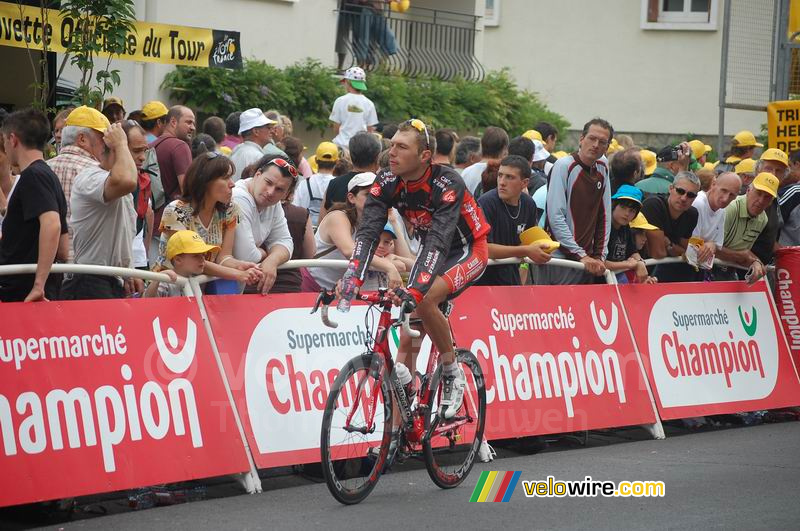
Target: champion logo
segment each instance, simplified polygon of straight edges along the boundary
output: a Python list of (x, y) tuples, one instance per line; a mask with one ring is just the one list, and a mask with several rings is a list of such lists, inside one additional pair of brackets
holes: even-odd
[(426, 272), (421, 272), (418, 276), (417, 281), (422, 284), (427, 284), (431, 279), (431, 274), (430, 274)]
[(456, 194), (454, 190), (449, 190), (444, 193), (442, 197), (442, 201), (446, 203), (451, 203), (455, 202), (456, 198)]
[(374, 183), (370, 189), (370, 194), (376, 197), (380, 196), (381, 192), (381, 188), (379, 184), (378, 183)]

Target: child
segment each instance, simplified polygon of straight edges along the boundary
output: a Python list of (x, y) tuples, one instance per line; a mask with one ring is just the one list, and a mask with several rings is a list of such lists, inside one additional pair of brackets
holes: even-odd
[[(178, 230), (168, 240), (166, 248), (166, 258), (173, 268), (160, 271), (169, 276), (172, 281), (176, 281), (178, 276), (186, 277), (197, 276), (203, 274), (205, 263), (206, 254), (210, 252), (219, 252), (219, 247), (206, 244), (196, 232), (188, 230)], [(162, 284), (158, 281), (151, 281), (145, 293), (145, 297), (163, 297), (182, 296), (181, 286), (171, 283)]]
[(630, 223), (639, 215), (642, 204), (642, 191), (632, 185), (623, 184), (612, 197), (612, 225), (608, 245), (608, 250), (605, 265), (607, 269), (616, 273), (618, 283), (623, 284), (629, 283), (629, 277), (625, 272), (632, 271), (636, 282), (643, 283), (648, 282), (649, 276), (644, 261), (639, 254), (635, 239)]
[(339, 97), (335, 100), (331, 114), (329, 118), (332, 123), (336, 135), (333, 142), (347, 150), (350, 138), (362, 131), (372, 132), (378, 123), (378, 119), (374, 103), (362, 93), (367, 90), (366, 75), (363, 69), (359, 67), (352, 67), (345, 72), (342, 82), (347, 92), (345, 95)]
[[(644, 215), (640, 212), (630, 223), (630, 227), (634, 236), (635, 248), (637, 253), (643, 249), (647, 242), (646, 231), (660, 230), (657, 227), (649, 223)], [(649, 275), (644, 281), (644, 283), (651, 284), (657, 283), (657, 278)], [(634, 276), (631, 271), (627, 271), (628, 280), (632, 282), (635, 277)]]
[(406, 258), (395, 254), (395, 243), (397, 236), (391, 223), (387, 222), (379, 238), (379, 243), (375, 253), (376, 256), (389, 258), (392, 261), (400, 273), (406, 273), (410, 271), (414, 263), (414, 259)]

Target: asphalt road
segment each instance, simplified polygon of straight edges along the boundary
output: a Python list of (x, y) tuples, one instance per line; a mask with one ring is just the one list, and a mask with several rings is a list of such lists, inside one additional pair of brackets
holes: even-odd
[[(349, 529), (368, 528), (395, 529), (441, 528), (446, 529), (616, 529), (620, 528), (737, 529), (800, 529), (800, 422), (787, 423), (690, 433), (683, 430), (670, 430), (665, 441), (644, 440), (643, 430), (609, 433), (592, 433), (587, 448), (567, 440), (540, 454), (525, 455), (502, 449), (500, 458), (489, 464), (478, 463), (464, 486), (444, 492), (433, 485), (422, 465), (414, 461), (384, 476), (372, 495), (358, 506), (343, 507), (333, 500), (324, 484), (317, 484), (291, 476), (264, 479), (266, 491), (259, 495), (235, 495), (175, 506), (133, 511), (61, 524), (53, 529), (148, 529)], [(509, 503), (471, 503), (467, 502), (482, 470), (520, 470), (522, 480), (544, 480), (549, 474), (559, 479), (581, 480), (588, 474), (598, 480), (662, 480), (667, 485), (665, 498), (526, 498), (520, 484)]]

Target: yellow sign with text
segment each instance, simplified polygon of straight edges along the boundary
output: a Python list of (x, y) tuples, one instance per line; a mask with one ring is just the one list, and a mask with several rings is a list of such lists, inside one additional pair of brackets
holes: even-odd
[(793, 100), (791, 101), (780, 101), (770, 102), (767, 106), (768, 143), (769, 147), (778, 148), (788, 154), (795, 150), (800, 149), (800, 100)]
[[(202, 67), (241, 68), (242, 60), (239, 32), (227, 31), (161, 24), (135, 20), (133, 30), (127, 34), (123, 51), (117, 58), (127, 60)], [(0, 2), (0, 45), (41, 50), (46, 42), (49, 51), (64, 53), (76, 35), (80, 33), (83, 20), (62, 16), (58, 10), (19, 5), (14, 3)], [(95, 37), (105, 52), (99, 54), (107, 57), (109, 47), (105, 35), (95, 31)]]

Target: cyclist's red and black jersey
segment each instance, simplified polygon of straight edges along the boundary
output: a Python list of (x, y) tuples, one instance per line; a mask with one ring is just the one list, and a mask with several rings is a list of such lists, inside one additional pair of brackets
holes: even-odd
[[(387, 219), (389, 208), (395, 207), (404, 219), (408, 220), (421, 237), (421, 247), (416, 261), (410, 273), (408, 288), (418, 301), (427, 292), (436, 276), (442, 274), (448, 262), (448, 256), (460, 252), (465, 260), (471, 256), (472, 244), (476, 242), (484, 243), (491, 227), (459, 174), (447, 166), (431, 165), (421, 179), (409, 183), (387, 170), (380, 172), (370, 190), (356, 235), (352, 261), (356, 267), (356, 277), (362, 282)], [(467, 282), (471, 282), (475, 274), (480, 274), (485, 266), (485, 257), (479, 271), (474, 271), (480, 264), (464, 263)]]

